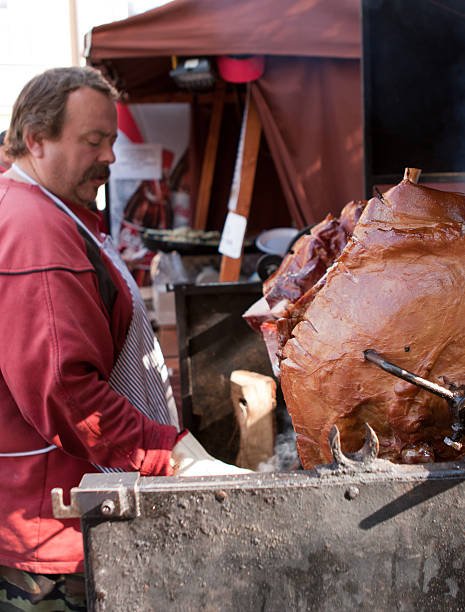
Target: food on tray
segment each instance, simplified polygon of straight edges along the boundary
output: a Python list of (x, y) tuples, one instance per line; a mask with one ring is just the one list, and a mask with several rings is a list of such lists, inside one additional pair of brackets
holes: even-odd
[(146, 229), (144, 233), (154, 239), (163, 240), (171, 242), (184, 242), (192, 244), (197, 243), (204, 244), (208, 243), (213, 244), (218, 244), (220, 239), (220, 233), (216, 231), (205, 231), (193, 229), (186, 227), (182, 227), (174, 229), (168, 229), (164, 230), (160, 229)]

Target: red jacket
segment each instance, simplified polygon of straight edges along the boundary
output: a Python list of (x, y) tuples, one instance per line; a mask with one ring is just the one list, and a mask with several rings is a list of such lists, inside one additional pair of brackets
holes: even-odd
[[(177, 433), (175, 427), (154, 423), (146, 418), (108, 385), (110, 373), (124, 342), (132, 314), (132, 302), (127, 286), (103, 254), (97, 254), (103, 262), (103, 281), (89, 257), (86, 244), (72, 219), (62, 211), (35, 186), (0, 177), (0, 453), (35, 450), (55, 443), (59, 450), (31, 457), (11, 458), (0, 457), (0, 564), (40, 573), (55, 573), (83, 571), (82, 539), (78, 520), (58, 520), (52, 517), (50, 490), (55, 487), (63, 488), (65, 493), (78, 484), (85, 473), (96, 471), (92, 463), (150, 475), (170, 474), (169, 461)], [(70, 205), (72, 209), (97, 236), (99, 216), (81, 207)]]

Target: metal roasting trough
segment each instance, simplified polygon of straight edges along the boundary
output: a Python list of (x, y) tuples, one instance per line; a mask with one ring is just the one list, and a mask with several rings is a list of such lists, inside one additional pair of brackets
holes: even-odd
[(365, 445), (358, 453), (344, 454), (336, 426), (328, 437), (334, 461), (311, 471), (260, 473), (222, 477), (183, 478), (141, 478), (138, 473), (88, 474), (70, 493), (70, 505), (63, 504), (63, 490), (54, 488), (52, 495), (55, 517), (80, 517), (83, 531), (89, 611), (107, 612), (121, 610), (136, 612), (161, 611), (185, 612), (290, 611), (430, 611), (465, 610), (464, 562), (465, 463), (437, 463), (417, 465), (399, 465), (377, 458), (379, 445), (375, 432), (367, 424)]

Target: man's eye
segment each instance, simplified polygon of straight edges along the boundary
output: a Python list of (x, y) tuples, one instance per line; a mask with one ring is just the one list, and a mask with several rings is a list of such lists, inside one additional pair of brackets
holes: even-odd
[(88, 141), (91, 146), (96, 147), (100, 145), (100, 141), (97, 142), (93, 141)]

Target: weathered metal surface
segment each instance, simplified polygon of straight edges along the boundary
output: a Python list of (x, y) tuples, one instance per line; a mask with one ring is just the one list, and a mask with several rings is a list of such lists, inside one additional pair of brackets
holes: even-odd
[[(130, 520), (103, 519), (91, 514), (82, 518), (87, 566), (90, 609), (99, 612), (126, 610), (133, 612), (164, 611), (286, 611), (373, 610), (386, 611), (465, 610), (463, 517), (465, 509), (465, 468), (458, 464), (433, 464), (426, 466), (398, 466), (372, 458), (370, 433), (360, 455), (334, 463), (312, 472), (276, 473), (193, 479), (143, 478), (139, 481), (137, 499), (141, 516)], [(331, 443), (337, 447), (336, 431)]]
[(121, 473), (99, 474), (86, 474), (81, 481), (80, 486), (70, 489), (70, 504), (66, 505), (63, 501), (63, 489), (55, 488), (51, 490), (53, 515), (57, 518), (70, 518), (79, 517), (84, 514), (91, 514), (102, 515), (108, 518), (133, 518), (139, 515), (138, 500), (138, 485), (140, 477), (139, 473)]

